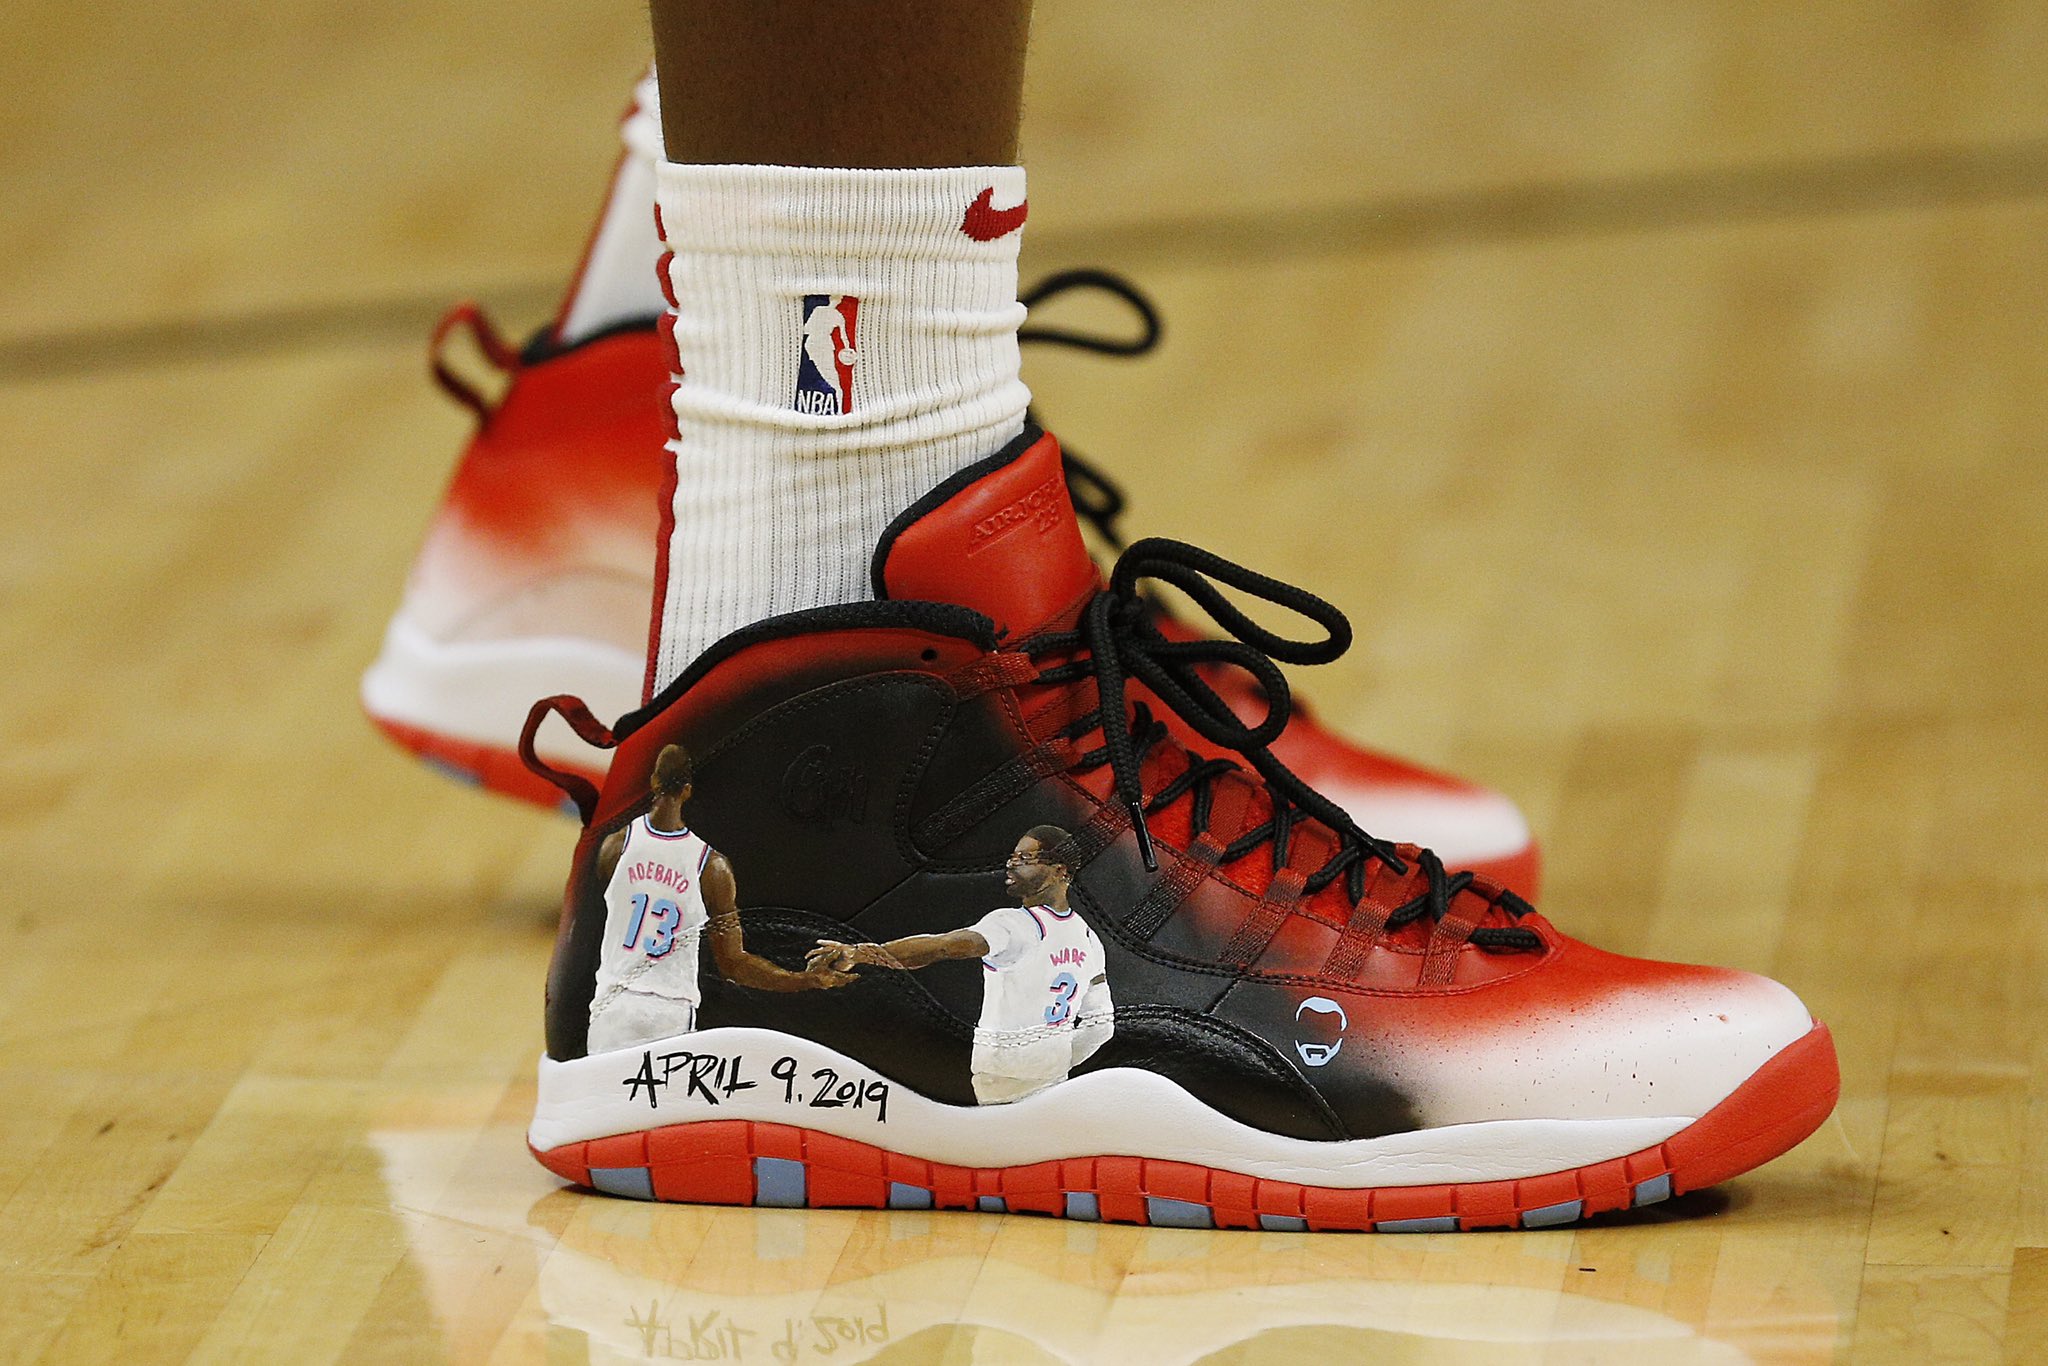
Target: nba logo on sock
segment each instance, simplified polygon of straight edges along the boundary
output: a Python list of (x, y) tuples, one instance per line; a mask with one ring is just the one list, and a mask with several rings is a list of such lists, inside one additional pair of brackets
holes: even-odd
[(830, 417), (851, 412), (854, 371), (858, 356), (855, 341), (859, 299), (852, 295), (804, 295), (794, 408), (799, 412)]

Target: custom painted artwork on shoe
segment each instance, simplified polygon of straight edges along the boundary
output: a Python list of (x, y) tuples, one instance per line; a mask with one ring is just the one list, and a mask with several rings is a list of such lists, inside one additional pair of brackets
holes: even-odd
[(978, 959), (983, 967), (981, 1004), (970, 1061), (975, 1098), (980, 1105), (1010, 1103), (1064, 1080), (1112, 1036), (1114, 1011), (1102, 942), (1069, 901), (1072, 872), (1061, 860), (1073, 837), (1059, 826), (1036, 824), (1022, 836), (1005, 864), (1006, 884), (1022, 904), (996, 908), (969, 926), (945, 933), (912, 935), (884, 944), (822, 940), (806, 957), (807, 968), (852, 971), (863, 966), (913, 971), (947, 960)]
[[(584, 815), (549, 980), (546, 1043), (529, 1146), (570, 1182), (637, 1198), (747, 1204), (1006, 1210), (1179, 1226), (1400, 1231), (1550, 1226), (1708, 1186), (1784, 1153), (1823, 1122), (1839, 1089), (1832, 1042), (1790, 990), (1753, 974), (1621, 957), (1571, 939), (1502, 882), (1372, 834), (1276, 755), (1293, 710), (1281, 663), (1322, 664), (1349, 646), (1349, 623), (1324, 599), (1178, 541), (1140, 540), (1102, 577), (1083, 547), (1053, 439), (1033, 429), (929, 493), (885, 532), (873, 558), (874, 601), (772, 618), (727, 637), (643, 707), (606, 729), (572, 698), (547, 698), (527, 719), (524, 754)], [(551, 714), (612, 758), (602, 789), (544, 759), (533, 740)], [(1170, 582), (1217, 622), (1220, 639), (1162, 631), (1144, 589)], [(1289, 636), (1250, 619), (1218, 585), (1300, 615), (1314, 630)], [(1209, 681), (1221, 671), (1249, 678), (1264, 708), (1244, 710)], [(688, 987), (678, 967), (692, 928), (713, 942)], [(634, 851), (687, 830), (673, 868)], [(659, 999), (639, 1023), (611, 1013), (637, 988)]]
[(671, 744), (657, 755), (650, 781), (650, 810), (610, 835), (598, 847), (597, 877), (605, 889), (605, 934), (589, 1016), (589, 1047), (609, 1051), (694, 1030), (699, 1002), (700, 942), (709, 937), (715, 970), (728, 982), (757, 990), (784, 991), (827, 988), (853, 982), (851, 974), (822, 962), (793, 973), (746, 950), (732, 864), (688, 827), (685, 809), (693, 794), (693, 765), (685, 748)]

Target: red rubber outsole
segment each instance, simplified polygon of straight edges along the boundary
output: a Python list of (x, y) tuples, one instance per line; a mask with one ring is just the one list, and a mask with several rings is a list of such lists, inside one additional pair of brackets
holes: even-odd
[(574, 1184), (643, 1199), (708, 1204), (825, 1208), (931, 1208), (1032, 1213), (1133, 1224), (1302, 1231), (1448, 1232), (1458, 1230), (1549, 1227), (1711, 1186), (1789, 1151), (1822, 1124), (1839, 1095), (1838, 1066), (1829, 1031), (1820, 1024), (1780, 1052), (1712, 1110), (1662, 1143), (1610, 1161), (1528, 1178), (1443, 1185), (1342, 1189), (1273, 1181), (1182, 1162), (1104, 1155), (988, 1169), (936, 1163), (820, 1132), (776, 1123), (728, 1120), (667, 1126), (568, 1144), (533, 1154), (545, 1167)]

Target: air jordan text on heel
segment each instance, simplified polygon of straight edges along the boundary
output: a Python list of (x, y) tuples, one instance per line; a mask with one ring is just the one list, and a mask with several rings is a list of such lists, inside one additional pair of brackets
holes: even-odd
[[(561, 692), (582, 696), (599, 715), (615, 716), (640, 702), (659, 510), (673, 456), (665, 447), (670, 363), (652, 318), (563, 349), (546, 334), (516, 354), (473, 307), (453, 309), (434, 335), (433, 361), (443, 387), (478, 413), (480, 422), (426, 535), (379, 655), (362, 682), (364, 708), (387, 736), (444, 771), (502, 793), (552, 806), (561, 794), (526, 771), (515, 752), (521, 724), (534, 699)], [(1527, 896), (1538, 891), (1539, 849), (1517, 807), (1499, 792), (1359, 746), (1324, 728), (1297, 703), (1294, 720), (1272, 746), (1282, 761), (1378, 835), (1435, 848), (1448, 866), (1475, 871)], [(1145, 325), (1133, 342), (1033, 325), (1022, 339), (1128, 355), (1144, 354), (1158, 337), (1156, 312), (1132, 286), (1096, 270), (1054, 275), (1023, 296), (1034, 309), (1073, 289), (1102, 288), (1128, 301)], [(1070, 455), (1063, 470), (1081, 510), (1106, 543), (1120, 547), (1121, 492), (1098, 470)], [(509, 380), (502, 402), (489, 404), (442, 361), (441, 346), (466, 327)], [(1231, 707), (1252, 715), (1264, 710), (1255, 680), (1233, 669), (1203, 671)], [(604, 756), (544, 737), (550, 762), (601, 782)], [(1162, 616), (1168, 634), (1193, 634)]]
[[(1823, 1121), (1838, 1089), (1832, 1042), (1789, 990), (1756, 975), (1621, 958), (1568, 939), (1510, 890), (1370, 836), (1272, 756), (1290, 701), (1273, 659), (1312, 664), (1342, 652), (1349, 628), (1322, 600), (1175, 541), (1139, 541), (1103, 583), (1083, 549), (1053, 440), (1033, 430), (910, 508), (876, 549), (874, 602), (771, 619), (731, 636), (611, 732), (568, 697), (537, 706), (526, 739), (552, 711), (614, 755), (603, 789), (536, 759), (585, 814), (548, 986), (547, 1035), (530, 1147), (567, 1181), (637, 1198), (746, 1204), (1006, 1210), (1169, 1225), (1401, 1231), (1551, 1225), (1709, 1185), (1783, 1153)], [(1237, 640), (1169, 640), (1137, 591), (1147, 578), (1175, 583)], [(1303, 641), (1262, 630), (1212, 587), (1219, 582), (1301, 612), (1323, 633)], [(1215, 665), (1251, 674), (1271, 711), (1247, 721), (1203, 681)]]

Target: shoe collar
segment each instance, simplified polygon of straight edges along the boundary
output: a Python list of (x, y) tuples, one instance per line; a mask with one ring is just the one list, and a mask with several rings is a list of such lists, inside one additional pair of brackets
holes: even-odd
[(1032, 423), (999, 451), (942, 482), (903, 512), (882, 534), (871, 567), (876, 599), (942, 602), (967, 607), (993, 620), (1005, 639), (1028, 638), (1048, 629), (1069, 629), (1101, 579), (1083, 540), (1068, 489), (1058, 442)]

